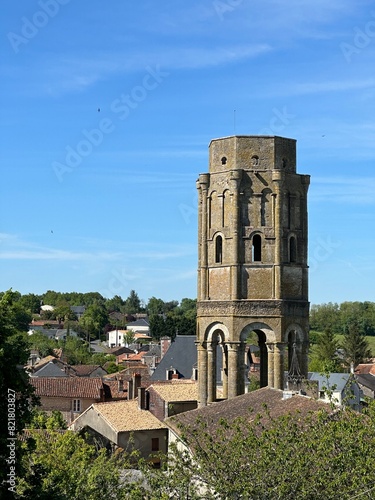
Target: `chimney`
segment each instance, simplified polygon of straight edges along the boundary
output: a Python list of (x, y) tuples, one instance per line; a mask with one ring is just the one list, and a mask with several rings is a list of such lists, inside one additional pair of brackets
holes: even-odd
[(171, 344), (171, 337), (165, 336), (160, 339), (161, 353), (161, 357), (162, 359), (168, 350)]
[(138, 373), (134, 373), (133, 375), (132, 382), (133, 380), (132, 395), (132, 399), (134, 399), (137, 397), (138, 391), (139, 386), (140, 388), (141, 382), (141, 375)]
[(133, 399), (133, 389), (134, 383), (133, 378), (128, 381), (128, 400)]
[(138, 409), (143, 410), (148, 410), (147, 397), (146, 389), (143, 387), (139, 387), (138, 390)]

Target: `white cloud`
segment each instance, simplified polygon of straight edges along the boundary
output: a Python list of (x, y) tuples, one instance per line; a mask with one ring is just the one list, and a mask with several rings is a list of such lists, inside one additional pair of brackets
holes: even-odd
[(342, 203), (348, 203), (360, 205), (365, 204), (375, 204), (375, 177), (312, 177), (309, 199), (314, 202), (321, 201), (330, 201)]

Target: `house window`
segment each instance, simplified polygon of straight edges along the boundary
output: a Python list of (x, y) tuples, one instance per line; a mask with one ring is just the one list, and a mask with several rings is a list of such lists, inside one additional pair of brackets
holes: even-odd
[(73, 402), (73, 412), (77, 413), (81, 412), (81, 400), (77, 399), (74, 399)]
[(216, 237), (215, 244), (215, 263), (222, 263), (223, 242), (222, 238), (220, 235)]
[(252, 261), (254, 262), (261, 261), (261, 236), (257, 234), (253, 236), (252, 243)]
[(158, 451), (159, 451), (159, 438), (152, 438), (151, 441), (151, 451), (155, 452)]

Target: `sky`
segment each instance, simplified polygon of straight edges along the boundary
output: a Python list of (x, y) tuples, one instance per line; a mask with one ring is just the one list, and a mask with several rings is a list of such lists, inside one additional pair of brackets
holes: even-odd
[(200, 173), (208, 172), (208, 145), (213, 138), (235, 135), (277, 135), (297, 139), (297, 172), (311, 175), (309, 194), (309, 294), (311, 304), (350, 301), (375, 301), (375, 237), (375, 118), (375, 3), (368, 0), (148, 0), (103, 2), (98, 0), (4, 0), (0, 22), (1, 131), (0, 144), (0, 292), (11, 288), (24, 294), (51, 291), (99, 292), (108, 299), (116, 295), (126, 298), (133, 289), (145, 303), (153, 295), (166, 301), (196, 297), (197, 265), (197, 196), (195, 182)]

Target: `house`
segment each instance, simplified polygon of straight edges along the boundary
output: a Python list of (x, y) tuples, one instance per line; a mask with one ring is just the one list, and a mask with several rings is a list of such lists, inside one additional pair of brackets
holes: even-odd
[(26, 367), (29, 372), (30, 376), (34, 377), (38, 377), (43, 376), (43, 377), (76, 376), (75, 370), (69, 365), (60, 359), (54, 356), (50, 355), (39, 360), (38, 362), (31, 366)]
[(72, 365), (71, 367), (75, 372), (77, 377), (101, 377), (106, 376), (108, 372), (101, 366), (99, 365), (87, 365), (81, 364), (83, 365)]
[(331, 402), (339, 406), (344, 405), (348, 405), (358, 410), (360, 407), (361, 398), (362, 394), (357, 382), (352, 374), (344, 373), (330, 373), (326, 376), (315, 372), (309, 372), (307, 385), (311, 383), (312, 392), (311, 395), (327, 402)]
[(120, 346), (124, 346), (128, 347), (126, 339), (126, 335), (128, 334), (128, 330), (119, 329), (115, 329), (117, 330), (112, 330), (108, 332), (107, 333), (107, 340), (109, 348), (114, 348)]
[[(151, 377), (153, 381), (160, 380), (169, 380), (173, 378), (181, 378), (197, 380), (197, 349), (195, 344), (196, 336), (184, 335), (177, 335), (175, 339), (170, 345), (168, 349), (163, 352), (165, 352), (160, 362), (153, 373)], [(218, 363), (217, 374), (218, 380), (220, 380), (221, 374), (221, 353), (218, 353)]]
[(131, 331), (135, 333), (141, 333), (145, 335), (149, 335), (150, 331), (149, 321), (147, 317), (144, 317), (131, 322), (126, 325), (126, 329)]
[(146, 389), (147, 407), (158, 419), (162, 421), (166, 418), (184, 412), (192, 410), (197, 408), (197, 382), (189, 379), (185, 380), (172, 379), (174, 380), (162, 381), (156, 381)]
[(47, 412), (56, 410), (60, 411), (69, 425), (78, 415), (84, 411), (94, 403), (104, 401), (105, 395), (102, 378), (76, 377), (32, 377), (29, 382), (34, 386), (36, 396), (40, 397), (41, 409)]
[(361, 374), (355, 375), (355, 378), (363, 394), (363, 396), (373, 399), (375, 399), (375, 376), (370, 373), (363, 373), (365, 374)]
[(160, 458), (152, 458), (152, 454), (167, 451), (167, 427), (149, 411), (145, 409), (143, 404), (144, 400), (142, 393), (143, 389), (139, 389), (140, 393), (138, 400), (134, 399), (127, 401), (100, 403), (93, 404), (74, 420), (70, 425), (70, 429), (76, 431), (84, 430), (94, 437), (99, 441), (101, 445), (112, 449), (121, 448), (126, 450), (130, 450), (132, 446), (139, 451), (141, 457), (152, 461), (156, 467), (160, 465)]
[(78, 320), (82, 317), (86, 309), (86, 307), (84, 306), (70, 306), (70, 310), (77, 316)]

